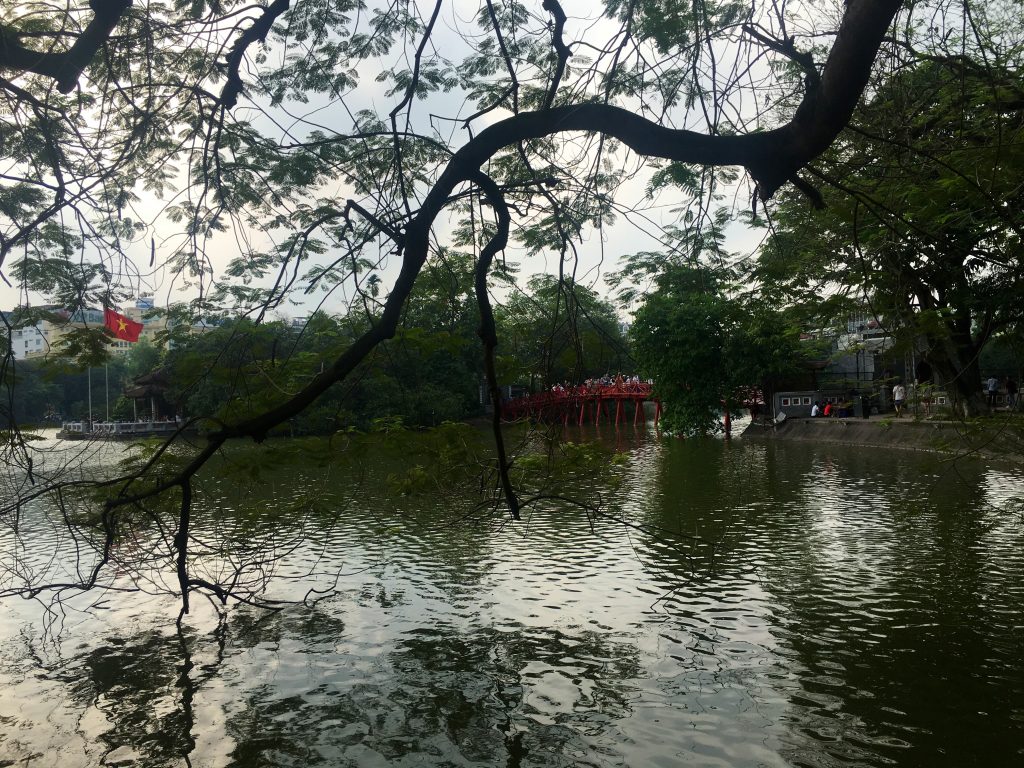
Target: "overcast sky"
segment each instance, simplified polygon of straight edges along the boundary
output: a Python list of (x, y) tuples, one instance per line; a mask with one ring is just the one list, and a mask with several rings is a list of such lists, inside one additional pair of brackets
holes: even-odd
[[(622, 254), (662, 248), (657, 238), (661, 227), (678, 221), (681, 196), (663, 192), (654, 200), (645, 200), (646, 171), (622, 185), (615, 201), (624, 208), (642, 210), (637, 216), (618, 216), (616, 223), (599, 230), (589, 229), (577, 245), (579, 279), (605, 293), (604, 275), (616, 269)], [(395, 66), (407, 52), (397, 49), (384, 61), (365, 64), (358, 89), (345, 95), (345, 107), (315, 98), (308, 104), (288, 104), (273, 113), (276, 125), (242, 101), (234, 112), (262, 125), (269, 135), (284, 138), (284, 128), (296, 138), (304, 138), (311, 126), (325, 126), (344, 132), (352, 127), (350, 115), (357, 109), (370, 108), (385, 116), (400, 97), (385, 95), (386, 85), (375, 80), (382, 66)], [(138, 189), (141, 200), (132, 215), (153, 227), (126, 249), (141, 277), (131, 283), (142, 292), (154, 292), (157, 306), (194, 297), (195, 289), (185, 289), (180, 278), (176, 283), (160, 264), (184, 240), (179, 228), (161, 218), (161, 211), (175, 199), (159, 199)], [(436, 94), (414, 105), (414, 127), (424, 132), (431, 126), (449, 126), (456, 147), (465, 132), (457, 121), (432, 119), (441, 114), (451, 119), (473, 114), (476, 105), (462, 101), (462, 94)], [(472, 16), (477, 2), (462, 2), (444, 6), (433, 40), (438, 49), (459, 60), (466, 50), (460, 47), (463, 31), (477, 32)], [(601, 18), (597, 4), (566, 4), (567, 13), (587, 13), (588, 17), (571, 19), (566, 31), (567, 40), (585, 38), (603, 43), (614, 31), (615, 25)], [(235, 228), (213, 240), (210, 253), (217, 276), (229, 260), (238, 254), (240, 241), (257, 248), (267, 248), (270, 240), (263, 233)], [(506, 257), (522, 264), (520, 274), (525, 278), (540, 272), (556, 270), (558, 254), (541, 255), (527, 261), (524, 254), (510, 247)], [(744, 254), (752, 252), (763, 235), (737, 224), (730, 229), (729, 250)], [(25, 301), (17, 286), (1, 285), (0, 306), (9, 308)], [(299, 306), (284, 309), (288, 314), (301, 315), (313, 309), (322, 298), (314, 293)], [(728, 201), (743, 209), (749, 205), (748, 189), (740, 186)], [(443, 244), (453, 220), (440, 217), (434, 233)], [(397, 259), (391, 258), (382, 276), (388, 285), (400, 266)], [(474, 125), (478, 132), (486, 123), (505, 116), (496, 110)], [(323, 308), (336, 311), (342, 306), (343, 295), (328, 299)], [(150, 270), (151, 244), (155, 246), (156, 268)], [(636, 157), (622, 158), (629, 166), (636, 166)], [(328, 192), (348, 193), (342, 185)], [(31, 303), (41, 302), (42, 296), (29, 296)], [(538, 2), (536, 12), (543, 13)]]

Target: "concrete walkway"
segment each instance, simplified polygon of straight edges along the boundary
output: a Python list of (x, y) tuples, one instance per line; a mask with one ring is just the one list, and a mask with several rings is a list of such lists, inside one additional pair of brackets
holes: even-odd
[(993, 418), (968, 422), (949, 420), (921, 420), (908, 417), (898, 418), (893, 414), (864, 418), (791, 418), (778, 425), (750, 424), (741, 437), (858, 445), (926, 451), (955, 454), (976, 453), (990, 457), (1020, 459), (1024, 458), (1024, 420), (1007, 418), (1005, 413)]

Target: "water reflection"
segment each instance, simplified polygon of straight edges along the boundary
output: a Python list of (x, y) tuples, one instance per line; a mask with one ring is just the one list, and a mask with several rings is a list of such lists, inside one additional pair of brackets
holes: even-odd
[(594, 631), (570, 638), (558, 632), (542, 632), (525, 627), (507, 626), (461, 631), (451, 627), (420, 628), (395, 638), (391, 650), (376, 656), (351, 655), (328, 666), (303, 666), (289, 656), (288, 642), (275, 653), (273, 680), (249, 689), (227, 720), (227, 731), (237, 743), (229, 764), (240, 766), (263, 765), (594, 765), (596, 742), (608, 739), (607, 726), (628, 714), (636, 691), (627, 682), (639, 669), (635, 649), (623, 644), (610, 644)]
[(229, 483), (207, 477), (203, 501), (218, 512), (211, 529), (223, 538), (271, 530), (316, 489), (317, 507), (301, 506), (310, 537), (280, 564), (278, 573), (303, 578), (278, 582), (276, 596), (300, 599), (312, 585), (337, 584), (333, 597), (270, 615), (242, 608), (220, 623), (208, 609), (199, 610), (185, 636), (168, 631), (173, 604), (129, 597), (66, 631), (60, 646), (47, 647), (32, 639), (33, 614), (5, 604), (1, 680), (13, 697), (0, 705), (0, 756), (34, 763), (229, 766), (570, 766), (655, 765), (760, 766), (1009, 765), (1021, 762), (1024, 739), (1024, 538), (1019, 517), (1004, 511), (1023, 479), (1011, 469), (843, 447), (651, 440), (626, 434), (604, 448), (628, 458), (608, 463), (600, 476), (570, 475), (567, 493), (598, 493), (631, 527), (552, 504), (534, 511), (523, 526), (452, 523), (463, 514), (451, 494), (437, 507), (426, 496), (395, 496), (371, 477), (355, 497), (342, 484), (274, 481), (272, 488), (246, 488), (244, 505)]
[[(134, 635), (84, 639), (72, 653), (61, 652), (44, 642), (22, 636), (22, 671), (32, 673), (8, 688), (15, 701), (5, 701), (4, 708), (13, 710), (6, 717), (6, 735), (0, 738), (0, 751), (13, 761), (44, 765), (73, 764), (163, 766), (182, 764), (193, 750), (196, 720), (193, 705), (197, 683), (188, 636), (151, 629)], [(216, 672), (216, 665), (197, 676), (208, 677)], [(9, 681), (12, 669), (6, 668), (3, 674)]]

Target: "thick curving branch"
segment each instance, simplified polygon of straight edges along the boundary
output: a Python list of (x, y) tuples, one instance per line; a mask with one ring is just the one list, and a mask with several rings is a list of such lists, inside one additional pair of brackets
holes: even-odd
[(849, 0), (833, 46), (822, 71), (820, 81), (810, 86), (791, 122), (770, 134), (780, 134), (783, 139), (776, 148), (781, 153), (774, 164), (776, 171), (769, 168), (765, 180), (756, 177), (762, 199), (768, 199), (797, 171), (828, 148), (850, 120), (869, 79), (874, 61), (893, 19), (903, 3), (899, 0)]
[(126, 494), (108, 501), (108, 509), (163, 492), (195, 474), (228, 438), (250, 438), (260, 443), (270, 430), (305, 410), (331, 386), (347, 377), (378, 345), (395, 335), (404, 305), (427, 258), (432, 225), (451, 200), (455, 189), (465, 183), (481, 184), (481, 167), (502, 149), (526, 141), (569, 131), (597, 132), (617, 139), (638, 154), (700, 165), (745, 167), (758, 185), (758, 194), (765, 200), (831, 144), (850, 118), (867, 81), (880, 44), (901, 4), (900, 0), (851, 0), (819, 82), (812, 85), (790, 123), (769, 132), (734, 136), (710, 136), (690, 131), (667, 128), (627, 110), (601, 103), (560, 106), (542, 111), (519, 113), (486, 128), (455, 153), (409, 222), (401, 239), (402, 267), (377, 323), (359, 338), (327, 368), (294, 396), (261, 414), (224, 427), (210, 435), (205, 449), (176, 477), (135, 496)]
[(189, 592), (190, 588), (188, 570), (188, 544), (190, 529), (192, 498), (191, 478), (185, 478), (180, 485), (182, 497), (177, 531), (174, 538), (174, 546), (177, 551), (176, 562), (176, 570), (181, 593), (182, 607), (178, 619), (179, 626), (183, 616), (189, 613), (190, 609)]
[(220, 102), (224, 108), (230, 110), (235, 106), (244, 86), (240, 73), (241, 65), (248, 47), (254, 43), (265, 41), (275, 21), (289, 9), (290, 0), (274, 0), (261, 14), (237, 39), (226, 57), (227, 80), (221, 93)]
[(304, 410), (335, 383), (345, 378), (378, 344), (395, 336), (404, 304), (427, 257), (431, 227), (459, 185), (477, 180), (480, 167), (503, 148), (525, 141), (568, 131), (598, 132), (616, 138), (638, 154), (700, 165), (738, 165), (746, 168), (757, 183), (761, 198), (769, 197), (807, 163), (827, 148), (846, 124), (867, 81), (874, 58), (890, 22), (900, 6), (899, 0), (851, 0), (835, 45), (823, 71), (820, 85), (810, 91), (791, 122), (770, 132), (733, 136), (709, 136), (691, 131), (667, 128), (622, 108), (599, 103), (562, 106), (539, 112), (524, 112), (489, 126), (455, 153), (406, 228), (403, 240), (402, 268), (377, 324), (358, 339), (325, 371), (287, 401), (259, 415), (222, 429), (210, 437), (218, 445), (231, 438), (249, 437), (262, 442), (269, 430)]
[(15, 36), (8, 36), (0, 26), (0, 69), (30, 72), (52, 78), (56, 82), (58, 91), (66, 94), (74, 90), (82, 73), (108, 39), (116, 26), (132, 5), (132, 0), (90, 0), (89, 5), (94, 14), (93, 18), (69, 49), (63, 52), (41, 52), (23, 46)]
[(488, 294), (487, 277), (494, 257), (506, 247), (511, 223), (510, 212), (498, 186), (491, 178), (482, 172), (478, 172), (474, 179), (483, 192), (498, 218), (497, 231), (482, 250), (476, 266), (474, 287), (480, 314), (480, 327), (479, 332), (484, 348), (485, 373), (492, 404), (492, 431), (495, 438), (499, 477), (512, 520), (521, 520), (520, 504), (509, 474), (509, 464), (501, 428), (501, 399), (494, 358), (498, 340), (494, 316)]

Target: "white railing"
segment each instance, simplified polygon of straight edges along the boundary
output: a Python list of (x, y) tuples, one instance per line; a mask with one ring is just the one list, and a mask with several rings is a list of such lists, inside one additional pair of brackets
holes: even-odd
[(149, 421), (127, 422), (94, 422), (90, 431), (87, 422), (77, 421), (75, 422), (63, 422), (61, 431), (66, 433), (74, 434), (108, 436), (166, 434), (174, 432), (181, 426), (175, 421)]

